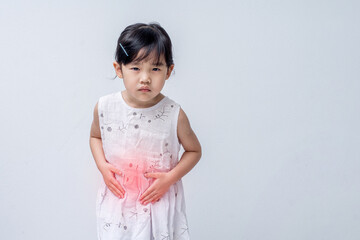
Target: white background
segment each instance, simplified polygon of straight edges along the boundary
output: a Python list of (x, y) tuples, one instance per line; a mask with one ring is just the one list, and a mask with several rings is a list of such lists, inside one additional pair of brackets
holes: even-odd
[(0, 2), (0, 107), (1, 112), (0, 199), (0, 239), (15, 240), (62, 239), (96, 239), (95, 197), (101, 178), (90, 151), (89, 136), (94, 106), (100, 96), (123, 89), (121, 79), (110, 80), (115, 74), (112, 64), (118, 36), (129, 23), (157, 21), (166, 29), (172, 39), (174, 47), (175, 73), (166, 83), (163, 93), (182, 105), (203, 147), (203, 158), (184, 179), (189, 228), (193, 240), (208, 240), (231, 239), (249, 240), (360, 239), (360, 96), (360, 16), (360, 5), (358, 1), (323, 0), (283, 1), (275, 0), (217, 1), (17, 1)]

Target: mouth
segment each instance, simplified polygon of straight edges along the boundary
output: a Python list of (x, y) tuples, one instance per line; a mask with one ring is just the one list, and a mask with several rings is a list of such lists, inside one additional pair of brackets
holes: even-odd
[(145, 87), (146, 88), (140, 88), (139, 91), (146, 92), (150, 92), (151, 90), (150, 89)]

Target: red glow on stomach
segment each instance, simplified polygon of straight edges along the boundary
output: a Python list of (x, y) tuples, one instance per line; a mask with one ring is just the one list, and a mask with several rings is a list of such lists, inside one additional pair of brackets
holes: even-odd
[(137, 163), (133, 161), (130, 161), (126, 162), (122, 162), (118, 167), (122, 172), (122, 176), (116, 175), (117, 179), (120, 183), (124, 189), (127, 194), (134, 195), (139, 195), (142, 193), (153, 183), (154, 179), (150, 178), (147, 178), (143, 175), (149, 170), (144, 162), (140, 165), (139, 162)]

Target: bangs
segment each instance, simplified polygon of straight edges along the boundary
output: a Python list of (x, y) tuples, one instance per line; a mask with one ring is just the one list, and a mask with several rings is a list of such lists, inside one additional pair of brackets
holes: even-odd
[(165, 31), (160, 26), (155, 24), (149, 25), (139, 24), (135, 24), (130, 26), (126, 28), (119, 38), (118, 43), (117, 49), (115, 57), (118, 62), (126, 65), (132, 62), (140, 62), (144, 60), (148, 60), (152, 61), (152, 64), (160, 66), (164, 62), (168, 68), (173, 63), (172, 56), (171, 43), (170, 39)]
[(137, 53), (132, 56), (135, 59), (131, 59), (130, 55), (129, 58), (130, 58), (129, 61), (132, 62), (140, 62), (144, 60), (151, 60), (153, 65), (161, 65), (162, 61), (162, 56), (166, 55), (164, 49), (159, 49), (154, 43), (153, 45), (147, 46), (144, 47), (138, 50)]

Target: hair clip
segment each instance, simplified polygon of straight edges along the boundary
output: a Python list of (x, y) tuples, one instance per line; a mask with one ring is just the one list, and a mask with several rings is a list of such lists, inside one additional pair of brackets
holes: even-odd
[(119, 44), (123, 50), (126, 55), (127, 57), (128, 55), (126, 51), (120, 42)]

